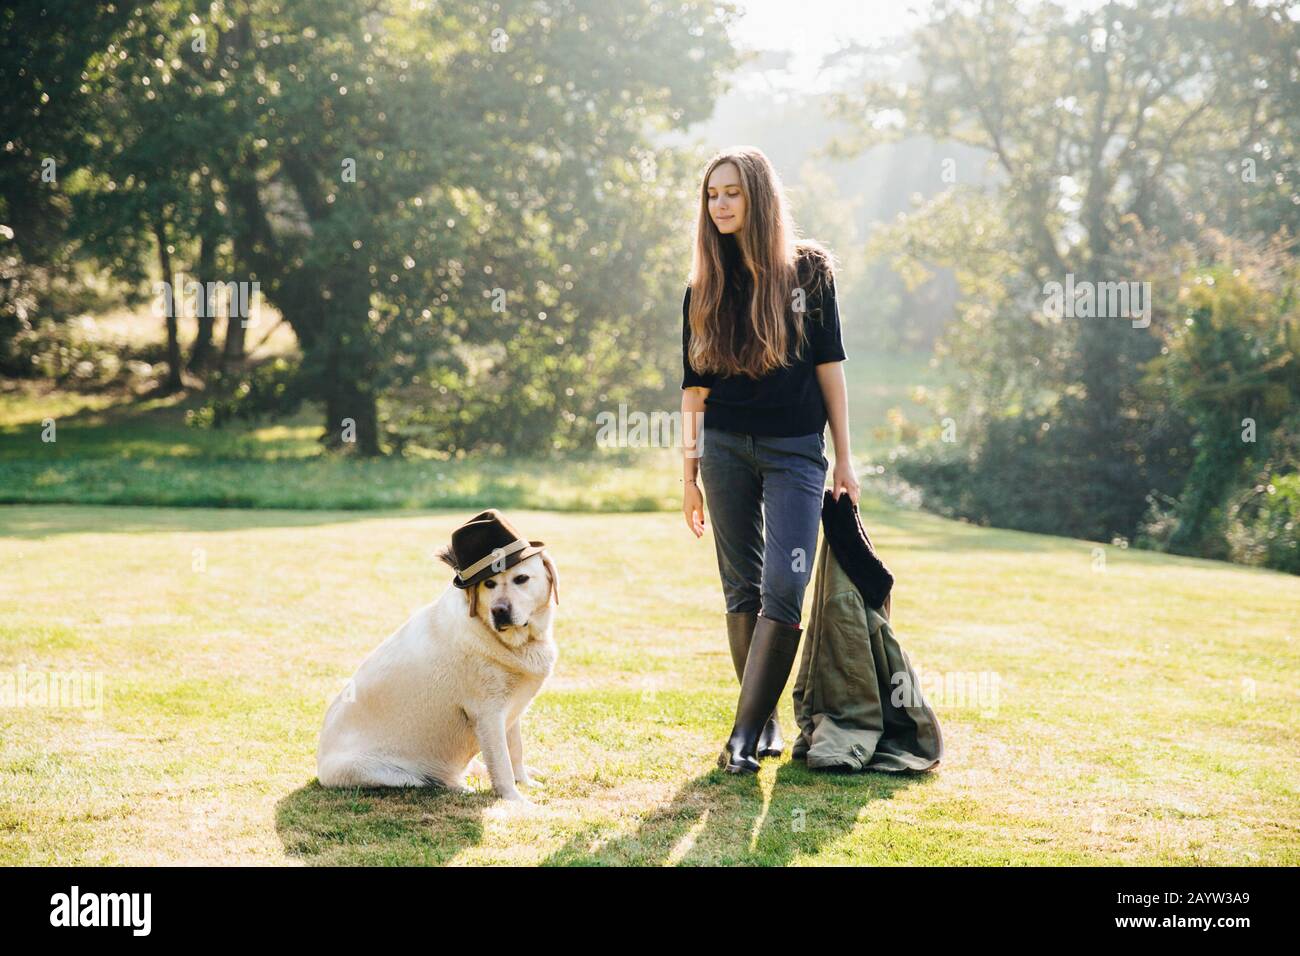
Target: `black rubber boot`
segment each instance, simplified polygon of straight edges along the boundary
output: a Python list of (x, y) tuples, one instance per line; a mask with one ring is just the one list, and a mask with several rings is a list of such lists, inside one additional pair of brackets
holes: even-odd
[[(726, 625), (730, 649), (737, 680), (742, 681), (755, 623), (758, 616), (756, 612), (726, 612)], [(780, 757), (785, 744), (775, 708), (760, 733), (756, 748), (757, 758)]]
[(781, 623), (760, 615), (756, 619), (742, 679), (736, 717), (730, 737), (718, 761), (719, 766), (732, 773), (757, 772), (759, 765), (756, 755), (757, 742), (766, 722), (772, 714), (789, 677), (802, 632), (802, 627)]

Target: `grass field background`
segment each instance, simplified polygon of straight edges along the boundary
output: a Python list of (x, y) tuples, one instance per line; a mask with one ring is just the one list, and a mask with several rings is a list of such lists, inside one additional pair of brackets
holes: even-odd
[[(855, 351), (846, 368), (864, 522), (898, 579), (892, 621), (941, 720), (947, 752), (939, 772), (917, 776), (816, 774), (789, 760), (767, 761), (757, 778), (730, 778), (713, 766), (732, 721), (737, 689), (728, 653), (712, 531), (695, 540), (682, 520), (677, 449), (620, 449), (567, 460), (409, 458), (362, 462), (322, 455), (316, 409), (283, 421), (200, 431), (184, 424), (199, 396), (156, 400), (0, 386), (0, 675), (85, 673), (103, 681), (102, 710), (0, 705), (0, 864), (290, 863), (553, 864), (1298, 864), (1300, 751), (1300, 577), (1045, 536), (978, 528), (887, 504), (873, 471), (901, 436), (891, 408), (924, 425), (933, 414), (912, 403), (912, 386), (938, 384), (923, 360)], [(529, 813), (496, 801), (483, 780), (477, 793), (325, 791), (314, 782), (316, 740), (326, 705), (371, 648), (449, 585), (434, 552), (467, 517), (487, 506), (503, 508), (528, 537), (546, 540), (560, 570), (559, 666), (525, 719), (526, 759), (546, 776)], [(781, 705), (788, 742), (796, 736), (788, 687)], [(56, 419), (58, 441), (41, 442), (43, 419)]]
[[(523, 722), (527, 760), (546, 776), (531, 813), (497, 802), (490, 793), (326, 791), (314, 783), (314, 748), (325, 705), (369, 650), (448, 583), (432, 552), (466, 516), (464, 511), (352, 512), (21, 505), (0, 508), (0, 670), (88, 671), (104, 677), (103, 715), (38, 707), (0, 708), (0, 864), (282, 863), (761, 864), (1300, 864), (1297, 793), (1300, 580), (1281, 574), (1049, 537), (977, 528), (914, 512), (868, 507), (863, 520), (898, 578), (893, 622), (922, 677), (997, 674), (997, 701), (932, 697), (945, 737), (946, 757), (939, 771), (918, 777), (816, 775), (786, 758), (766, 762), (759, 777), (729, 778), (712, 764), (731, 724), (736, 688), (726, 644), (712, 539), (694, 539), (677, 513), (611, 514), (511, 511), (523, 533), (548, 542), (562, 576), (556, 630), (561, 662)], [(780, 704), (789, 738), (793, 731), (789, 689)]]
[[(326, 455), (317, 441), (321, 422), (320, 410), (309, 406), (290, 418), (272, 423), (235, 422), (218, 430), (188, 427), (185, 414), (202, 405), (202, 394), (130, 400), (119, 394), (87, 394), (0, 383), (0, 503), (70, 503), (304, 509), (387, 509), (460, 507), (480, 510), (484, 502), (500, 508), (617, 512), (681, 509), (679, 449), (605, 448), (583, 455), (544, 460), (486, 456), (390, 458), (370, 461)], [(859, 466), (885, 460), (899, 438), (899, 426), (890, 423), (889, 409), (901, 408), (913, 423), (923, 424), (935, 416), (912, 401), (914, 387), (937, 384), (938, 376), (919, 356), (883, 356), (862, 352), (846, 363), (854, 457)], [(56, 441), (42, 442), (45, 420), (54, 419)], [(678, 399), (662, 411), (680, 411)]]

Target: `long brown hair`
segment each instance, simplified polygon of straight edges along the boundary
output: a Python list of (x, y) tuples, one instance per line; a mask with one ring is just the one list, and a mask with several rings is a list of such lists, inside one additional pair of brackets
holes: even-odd
[[(688, 320), (691, 332), (690, 363), (699, 373), (744, 374), (757, 378), (789, 363), (790, 336), (795, 335), (795, 352), (802, 351), (806, 340), (805, 323), (790, 318), (799, 312), (794, 300), (794, 289), (805, 288), (804, 303), (819, 283), (833, 281), (834, 264), (830, 252), (816, 241), (799, 236), (779, 176), (766, 155), (756, 147), (741, 146), (720, 151), (708, 161), (702, 180), (690, 281), (691, 294)], [(722, 306), (727, 278), (724, 262), (723, 237), (709, 213), (708, 182), (715, 169), (726, 162), (735, 165), (746, 202), (746, 214), (741, 228), (734, 234), (741, 268), (747, 268), (752, 276), (752, 292), (747, 313), (740, 316)], [(749, 333), (738, 355), (733, 353), (733, 325), (744, 322)]]

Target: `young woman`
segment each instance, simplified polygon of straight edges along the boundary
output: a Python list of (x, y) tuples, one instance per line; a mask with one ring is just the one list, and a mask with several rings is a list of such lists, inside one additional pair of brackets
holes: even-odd
[(705, 530), (703, 498), (707, 495), (726, 607), (726, 628), (740, 691), (734, 726), (718, 762), (729, 772), (757, 772), (759, 756), (780, 756), (784, 744), (775, 711), (800, 641), (803, 596), (813, 570), (827, 470), (824, 430), (829, 419), (836, 456), (833, 496), (847, 492), (856, 504), (860, 489), (851, 463), (842, 346), (831, 255), (818, 243), (797, 237), (780, 180), (764, 153), (748, 146), (722, 152), (709, 161), (702, 184), (691, 276), (683, 304), (684, 517), (698, 539)]

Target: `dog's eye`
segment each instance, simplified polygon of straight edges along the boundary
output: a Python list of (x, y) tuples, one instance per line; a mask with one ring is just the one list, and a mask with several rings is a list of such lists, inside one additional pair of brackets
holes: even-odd
[(529, 578), (529, 576), (525, 574), (520, 574), (522, 575), (517, 575), (514, 579), (514, 583), (523, 585)]
[(488, 589), (492, 589), (496, 587), (496, 581), (492, 579), (489, 579), (484, 582), (484, 586)]

